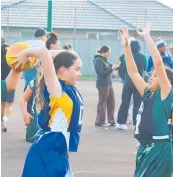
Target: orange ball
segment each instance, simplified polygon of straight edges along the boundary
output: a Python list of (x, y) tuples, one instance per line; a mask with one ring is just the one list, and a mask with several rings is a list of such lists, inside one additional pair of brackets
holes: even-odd
[[(12, 65), (11, 62), (12, 64), (15, 60), (16, 61), (18, 55), (23, 51), (27, 49), (31, 48), (31, 45), (27, 44), (29, 43), (22, 42), (18, 42), (12, 45), (7, 49), (6, 58), (7, 64), (8, 64), (10, 68), (14, 69), (17, 63)], [(31, 65), (29, 62), (25, 63), (24, 67), (24, 71), (28, 70), (34, 67), (36, 62), (36, 58), (34, 57), (32, 57), (31, 60)]]

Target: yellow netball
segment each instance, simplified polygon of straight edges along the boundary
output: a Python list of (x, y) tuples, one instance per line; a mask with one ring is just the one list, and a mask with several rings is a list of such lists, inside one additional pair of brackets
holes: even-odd
[[(8, 64), (10, 68), (14, 69), (15, 67), (15, 63), (14, 65), (10, 64), (14, 62), (15, 61), (16, 61), (18, 54), (24, 50), (31, 48), (31, 45), (27, 44), (29, 43), (22, 42), (18, 42), (12, 45), (7, 49), (6, 58), (7, 64)], [(31, 60), (30, 64), (29, 62), (25, 63), (24, 68), (25, 71), (30, 69), (34, 67), (32, 66), (34, 66), (36, 62), (36, 58), (34, 57), (32, 57)]]

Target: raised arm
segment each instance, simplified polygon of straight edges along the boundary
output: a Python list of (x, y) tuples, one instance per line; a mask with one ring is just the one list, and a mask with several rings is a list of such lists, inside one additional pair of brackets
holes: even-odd
[(64, 51), (67, 51), (65, 50), (49, 50), (49, 52), (51, 56), (52, 60), (53, 59), (60, 53)]
[(9, 92), (13, 91), (16, 87), (19, 81), (21, 76), (21, 72), (16, 71), (12, 69), (6, 79), (6, 86), (7, 92)]
[(149, 51), (152, 57), (153, 62), (155, 71), (159, 81), (159, 83), (161, 90), (161, 97), (163, 101), (168, 95), (169, 94), (172, 87), (171, 88), (171, 84), (167, 76), (163, 62), (162, 58), (152, 38), (150, 35), (150, 32), (151, 26), (150, 23), (148, 23), (141, 33), (138, 29), (137, 31), (139, 35), (143, 37), (145, 41)]
[[(29, 49), (24, 51), (20, 53), (17, 59), (18, 64), (16, 65), (16, 69), (19, 68), (21, 68), (22, 69), (24, 65), (29, 59), (29, 57), (35, 57), (41, 61), (41, 64), (43, 69), (44, 75), (44, 79), (48, 90), (51, 96), (58, 97), (56, 98), (61, 97), (62, 93), (62, 89), (60, 84), (58, 81), (53, 62), (51, 55), (51, 51), (50, 53), (46, 48), (31, 48)], [(58, 52), (57, 53), (58, 55)]]
[(144, 80), (140, 75), (138, 72), (138, 70), (132, 54), (131, 49), (129, 45), (128, 38), (129, 37), (128, 33), (128, 29), (126, 27), (122, 27), (122, 33), (120, 33), (121, 37), (121, 39), (124, 45), (123, 46), (124, 53), (126, 64), (126, 66), (128, 74), (130, 77), (135, 86), (139, 92), (142, 97), (144, 94), (145, 89), (147, 86), (146, 82)]

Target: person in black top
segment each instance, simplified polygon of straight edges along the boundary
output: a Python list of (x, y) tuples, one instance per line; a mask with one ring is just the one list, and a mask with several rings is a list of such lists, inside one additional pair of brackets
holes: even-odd
[(5, 38), (1, 37), (1, 80), (5, 80), (9, 73), (10, 73), (10, 69), (11, 70), (6, 61), (6, 56), (7, 48), (10, 46), (6, 43)]
[[(7, 130), (6, 123), (8, 119), (9, 115), (10, 116), (12, 112), (12, 104), (14, 101), (14, 91), (10, 92), (6, 92), (4, 96), (1, 100), (1, 110), (2, 108), (1, 117), (1, 130), (2, 132), (6, 132)], [(9, 74), (11, 69), (8, 65), (6, 61), (6, 53), (9, 46), (6, 42), (5, 38), (1, 37), (1, 81), (6, 79)]]
[(171, 121), (172, 117), (173, 97), (173, 73), (171, 69), (165, 66), (161, 56), (157, 49), (155, 44), (151, 37), (150, 33), (151, 25), (148, 23), (144, 29), (137, 30), (137, 32), (140, 36), (144, 38), (146, 44), (148, 49), (151, 54), (153, 61), (154, 69), (149, 80), (148, 85), (141, 76), (139, 72), (130, 48), (128, 41), (128, 29), (125, 27), (122, 28), (121, 38), (122, 40), (127, 69), (129, 75), (136, 88), (139, 92), (142, 97), (142, 101), (137, 115), (137, 121), (135, 129), (135, 138), (139, 141), (140, 145), (137, 152), (136, 159), (136, 168), (135, 172), (134, 177), (171, 177), (173, 165), (173, 155), (171, 137)]
[[(112, 85), (111, 73), (115, 70), (120, 66), (120, 62), (116, 63), (118, 64), (113, 65), (108, 62), (108, 57), (110, 56), (111, 50), (108, 46), (102, 46), (100, 50), (98, 50), (98, 55), (97, 53), (94, 57), (94, 61), (93, 61), (96, 73), (97, 74), (96, 87), (98, 89), (99, 99), (97, 109), (97, 115), (95, 123), (96, 126), (107, 126), (112, 125), (112, 127), (115, 123), (114, 116), (115, 100), (114, 97), (114, 93)], [(106, 117), (106, 109), (107, 111), (108, 121), (109, 125), (105, 123)]]
[[(120, 77), (122, 82), (124, 82), (125, 75), (126, 71), (125, 67), (121, 64), (120, 67), (119, 66), (118, 71), (119, 77)], [(124, 59), (124, 54), (122, 54), (119, 58), (119, 60), (122, 64), (122, 62)]]
[[(119, 109), (118, 114), (116, 128), (124, 130), (128, 128), (125, 125), (125, 124), (127, 120), (129, 107), (132, 95), (133, 97), (133, 123), (135, 126), (136, 122), (136, 117), (139, 106), (141, 101), (141, 97), (138, 91), (135, 87), (130, 78), (127, 72), (125, 58), (123, 54), (123, 58), (121, 62), (122, 67), (125, 69), (124, 79), (122, 95), (122, 102)], [(147, 64), (145, 55), (141, 54), (140, 51), (141, 47), (140, 44), (138, 40), (132, 40), (130, 43), (130, 45), (135, 62), (137, 66), (139, 72), (142, 77), (144, 76), (144, 72), (146, 69)]]

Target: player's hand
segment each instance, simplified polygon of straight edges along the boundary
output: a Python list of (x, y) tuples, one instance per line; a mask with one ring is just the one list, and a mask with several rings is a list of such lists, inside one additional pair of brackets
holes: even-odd
[(28, 57), (25, 55), (25, 51), (22, 52), (18, 55), (16, 59), (12, 64), (13, 66), (14, 64), (14, 69), (18, 71), (24, 71), (24, 67), (27, 62), (27, 64), (30, 68), (32, 65), (32, 60), (31, 62), (32, 57)]
[(25, 125), (28, 125), (26, 126), (31, 125), (31, 121), (30, 123), (31, 119), (35, 119), (27, 112), (26, 112), (24, 113), (23, 114), (23, 119), (25, 123)]
[(121, 64), (121, 62), (119, 61), (114, 65), (113, 65), (112, 69), (115, 70), (119, 68)]
[(120, 37), (123, 45), (129, 45), (129, 40), (128, 42), (129, 35), (128, 28), (124, 26), (121, 28)]
[(136, 150), (138, 150), (140, 145), (140, 143), (137, 143), (136, 148)]
[(147, 23), (144, 28), (141, 28), (136, 30), (139, 36), (145, 37), (150, 35), (151, 27), (151, 23)]

